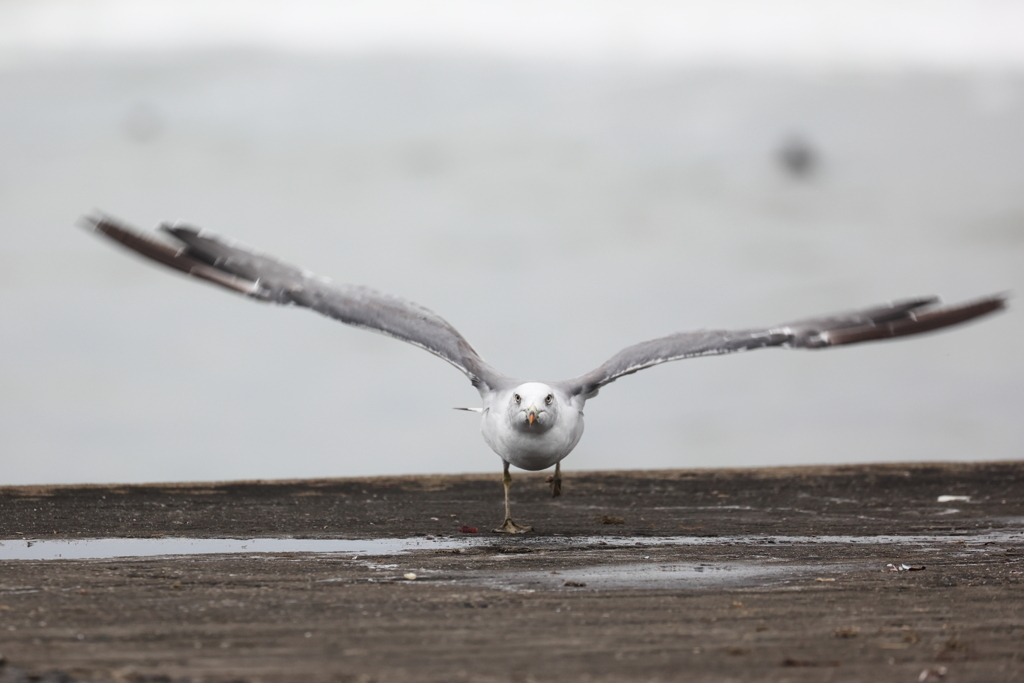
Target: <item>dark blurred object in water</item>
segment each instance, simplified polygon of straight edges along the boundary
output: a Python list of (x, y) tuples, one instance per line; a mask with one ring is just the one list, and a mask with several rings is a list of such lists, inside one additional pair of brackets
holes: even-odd
[(777, 153), (779, 162), (788, 173), (796, 177), (808, 177), (813, 173), (818, 164), (818, 154), (810, 143), (802, 137), (793, 135), (786, 139)]

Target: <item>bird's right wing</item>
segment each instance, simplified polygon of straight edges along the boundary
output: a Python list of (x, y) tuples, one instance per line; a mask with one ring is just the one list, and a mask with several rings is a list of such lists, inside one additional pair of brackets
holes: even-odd
[(661, 363), (698, 356), (717, 355), (774, 346), (815, 349), (918, 334), (961, 323), (1004, 308), (1006, 296), (1000, 294), (957, 305), (938, 306), (938, 297), (917, 298), (845, 313), (827, 315), (762, 329), (732, 331), (712, 330), (678, 333), (625, 348), (599, 367), (584, 375), (561, 383), (570, 395), (593, 396), (603, 386), (621, 377)]
[(414, 344), (444, 359), (462, 371), (481, 392), (500, 384), (504, 377), (485, 362), (455, 328), (435, 313), (417, 304), (364, 287), (332, 284), (326, 279), (233, 242), (221, 239), (187, 226), (160, 226), (180, 244), (172, 244), (104, 216), (83, 218), (88, 227), (142, 255), (175, 269), (261, 301), (306, 307), (347, 324), (375, 331)]

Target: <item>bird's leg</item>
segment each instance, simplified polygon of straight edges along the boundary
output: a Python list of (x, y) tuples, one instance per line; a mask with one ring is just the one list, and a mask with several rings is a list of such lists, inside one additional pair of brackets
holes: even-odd
[(561, 491), (561, 486), (562, 480), (560, 470), (560, 462), (556, 464), (554, 475), (548, 476), (546, 481), (551, 485), (552, 497), (556, 497), (560, 495)]
[(532, 531), (532, 527), (527, 527), (516, 524), (512, 519), (510, 514), (509, 491), (512, 479), (509, 470), (509, 463), (505, 460), (503, 472), (503, 481), (505, 497), (505, 518), (502, 525), (493, 531), (500, 533), (523, 533), (528, 531)]

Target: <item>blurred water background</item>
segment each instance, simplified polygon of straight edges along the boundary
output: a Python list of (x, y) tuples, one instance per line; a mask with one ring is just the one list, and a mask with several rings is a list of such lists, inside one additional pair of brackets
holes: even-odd
[[(443, 315), (499, 370), (525, 378), (560, 379), (585, 372), (628, 344), (680, 330), (755, 326), (933, 292), (952, 300), (1024, 288), (1024, 8), (1020, 2), (775, 3), (309, 3), (7, 2), (0, 11), (0, 484), (211, 480), (499, 470), (500, 461), (479, 438), (477, 417), (450, 408), (477, 405), (477, 394), (459, 372), (419, 349), (299, 310), (269, 308), (151, 266), (73, 226), (80, 215), (98, 209), (148, 229), (165, 220), (182, 220), (235, 238), (342, 282), (361, 283), (415, 300)], [(668, 364), (618, 381), (587, 405), (587, 431), (565, 469), (653, 468), (1021, 458), (1024, 453), (1024, 328), (1017, 301), (1007, 314), (941, 335), (820, 352), (769, 351)]]

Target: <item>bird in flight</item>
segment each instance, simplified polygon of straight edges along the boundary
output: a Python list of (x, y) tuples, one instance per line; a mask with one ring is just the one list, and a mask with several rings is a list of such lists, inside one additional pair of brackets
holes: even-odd
[(83, 217), (85, 226), (152, 260), (260, 301), (305, 307), (342, 322), (388, 335), (418, 346), (442, 358), (464, 373), (481, 395), (482, 407), (469, 409), (481, 413), (483, 439), (502, 459), (506, 518), (496, 532), (519, 533), (532, 530), (513, 521), (509, 506), (510, 464), (530, 472), (556, 467), (550, 481), (553, 495), (559, 495), (561, 487), (560, 463), (578, 443), (584, 430), (583, 407), (603, 387), (621, 377), (668, 361), (770, 347), (820, 349), (829, 347), (918, 334), (952, 326), (1005, 308), (1006, 295), (993, 295), (957, 305), (940, 306), (938, 297), (914, 298), (843, 313), (830, 314), (769, 327), (733, 331), (707, 330), (677, 333), (627, 347), (590, 372), (571, 379), (552, 382), (524, 381), (506, 376), (488, 364), (453, 326), (430, 310), (412, 302), (361, 286), (332, 284), (329, 280), (234, 242), (182, 224), (160, 226), (174, 243), (131, 227), (108, 216)]

